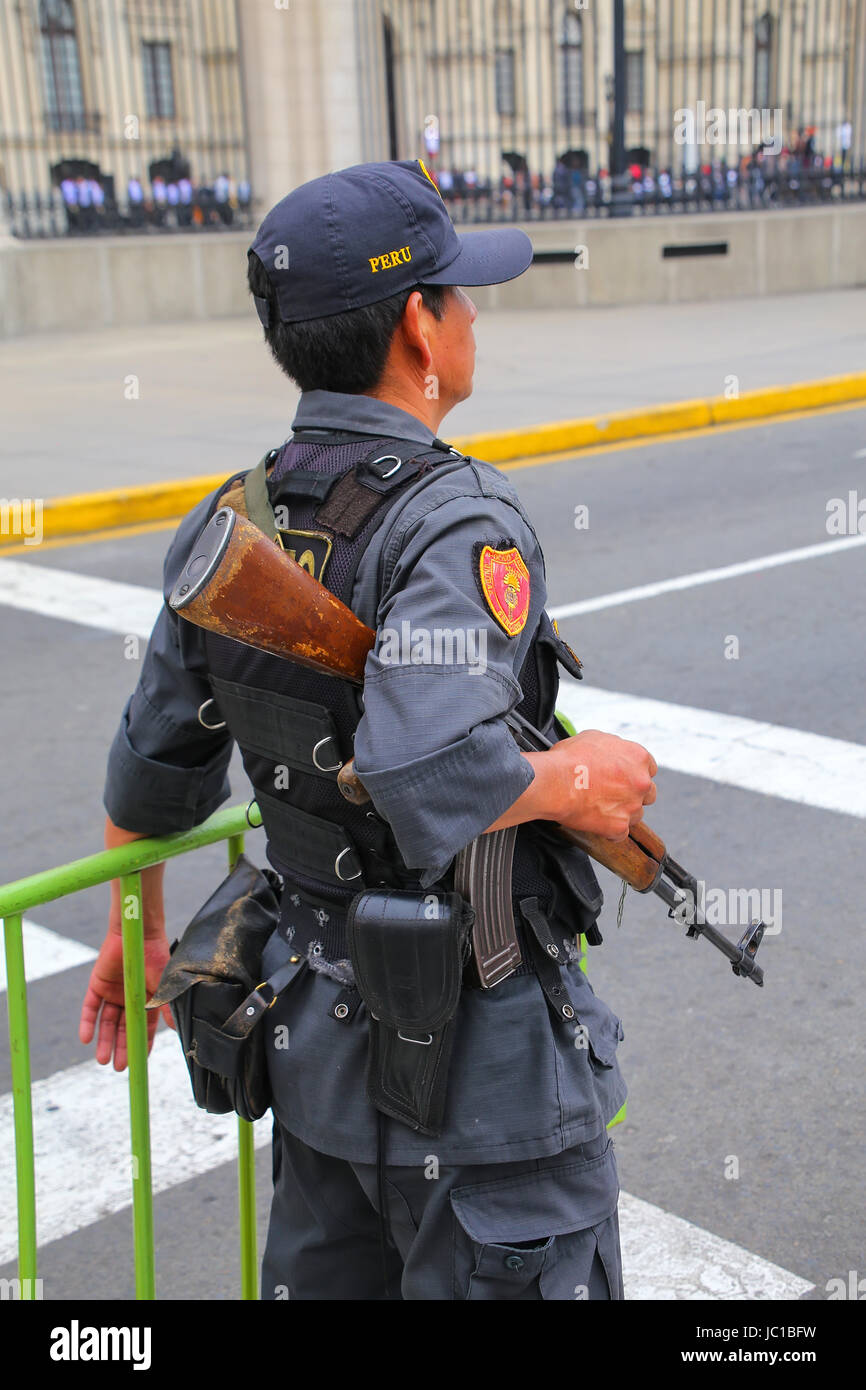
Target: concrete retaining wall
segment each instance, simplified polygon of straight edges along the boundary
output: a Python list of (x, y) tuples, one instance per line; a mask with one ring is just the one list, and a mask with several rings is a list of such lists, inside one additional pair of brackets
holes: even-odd
[[(866, 204), (849, 204), (841, 207), (768, 212), (652, 216), (549, 224), (522, 224), (532, 237), (537, 253), (585, 246), (580, 267), (574, 263), (535, 264), (527, 275), (508, 285), (472, 291), (480, 307), (560, 307), (682, 302), (849, 287), (866, 284)], [(664, 257), (663, 248), (713, 244), (727, 243), (726, 254)]]
[[(480, 308), (548, 308), (707, 300), (866, 285), (866, 205), (853, 204), (839, 207), (769, 212), (647, 217), (524, 224), (538, 252), (571, 252), (583, 245), (580, 268), (572, 260), (537, 264), (515, 282), (471, 291)], [(245, 278), (249, 232), (28, 242), (0, 239), (0, 338), (50, 330), (65, 331), (225, 317), (252, 313)], [(725, 254), (664, 257), (664, 247), (727, 243)]]

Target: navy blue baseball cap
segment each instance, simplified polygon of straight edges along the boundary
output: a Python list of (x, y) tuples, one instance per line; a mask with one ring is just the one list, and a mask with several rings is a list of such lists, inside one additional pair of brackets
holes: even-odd
[[(435, 183), (421, 160), (359, 164), (315, 179), (295, 189), (272, 208), (260, 226), (250, 250), (260, 259), (276, 294), (281, 321), (289, 323), (332, 315), (371, 304), (419, 284), (473, 286), (501, 283), (522, 274), (531, 264), (534, 249), (525, 231), (512, 227), (457, 233)], [(270, 309), (266, 298), (254, 296), (259, 317), (267, 328)]]

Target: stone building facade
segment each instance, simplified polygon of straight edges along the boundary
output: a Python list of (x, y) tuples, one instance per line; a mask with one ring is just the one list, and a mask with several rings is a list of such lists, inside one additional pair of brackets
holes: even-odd
[[(68, 160), (94, 164), (121, 195), (129, 180), (177, 151), (195, 180), (251, 184), (254, 214), (305, 178), (360, 160), (426, 156), (437, 177), (497, 188), (506, 180), (550, 179), (559, 161), (595, 170), (609, 166), (613, 111), (614, 0), (0, 0), (0, 190), (8, 197), (57, 196), (58, 167)], [(863, 162), (866, 138), (866, 0), (625, 0), (625, 142), (629, 157), (652, 167), (688, 169), (715, 158), (735, 163), (766, 135), (780, 144), (812, 128), (812, 149), (829, 160)], [(719, 140), (718, 112), (753, 112), (749, 124)], [(693, 115), (691, 137), (681, 141), (683, 112)]]

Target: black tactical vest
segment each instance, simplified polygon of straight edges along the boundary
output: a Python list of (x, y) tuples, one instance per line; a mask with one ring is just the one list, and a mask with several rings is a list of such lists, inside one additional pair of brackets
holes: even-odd
[[(230, 639), (206, 633), (206, 660), (217, 713), (208, 712), (207, 723), (223, 718), (239, 746), (267, 834), (269, 860), (285, 880), (283, 917), (297, 919), (301, 905), (316, 918), (316, 954), (333, 961), (345, 955), (344, 912), (353, 896), (363, 889), (379, 886), (420, 890), (419, 874), (405, 866), (388, 824), (368, 805), (356, 807), (343, 798), (337, 786), (337, 770), (353, 755), (353, 736), (363, 710), (359, 689), (346, 681), (313, 672)], [(411, 484), (457, 454), (441, 441), (434, 446), (346, 432), (301, 430), (269, 456), (268, 491), (284, 548), (349, 607), (358, 566), (371, 537)], [(588, 860), (579, 850), (554, 851), (538, 825), (524, 825), (518, 831), (512, 876), (514, 902), (533, 896), (550, 915), (562, 917), (561, 936), (592, 931), (603, 898)], [(524, 697), (518, 711), (539, 729), (551, 731), (558, 682), (557, 661), (579, 676), (576, 660), (543, 614), (519, 676)], [(450, 869), (437, 888), (450, 889), (454, 880)]]

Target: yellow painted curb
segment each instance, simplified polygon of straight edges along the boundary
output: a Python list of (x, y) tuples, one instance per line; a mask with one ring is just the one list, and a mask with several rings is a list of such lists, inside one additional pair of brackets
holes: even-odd
[(518, 431), (498, 431), (473, 435), (452, 442), (464, 451), (491, 462), (497, 463), (613, 443), (619, 441), (685, 431), (741, 420), (779, 416), (796, 411), (866, 399), (866, 371), (809, 382), (751, 390), (731, 399), (722, 396), (661, 405), (635, 410), (616, 412), (594, 418), (558, 422)]
[[(213, 474), (160, 483), (47, 499), (43, 504), (42, 531), (46, 540), (131, 526), (143, 522), (180, 518), (215, 488), (225, 482), (227, 474)], [(0, 547), (20, 544), (20, 535), (0, 533)]]
[[(619, 442), (687, 431), (751, 419), (768, 419), (794, 412), (863, 400), (866, 405), (866, 371), (819, 380), (752, 390), (730, 399), (723, 396), (667, 404), (514, 430), (488, 432), (453, 439), (453, 444), (462, 451), (496, 464)], [(181, 517), (228, 476), (219, 474), (46, 500), (43, 509), (43, 537), (48, 540)], [(21, 536), (0, 530), (0, 547), (20, 544)]]

